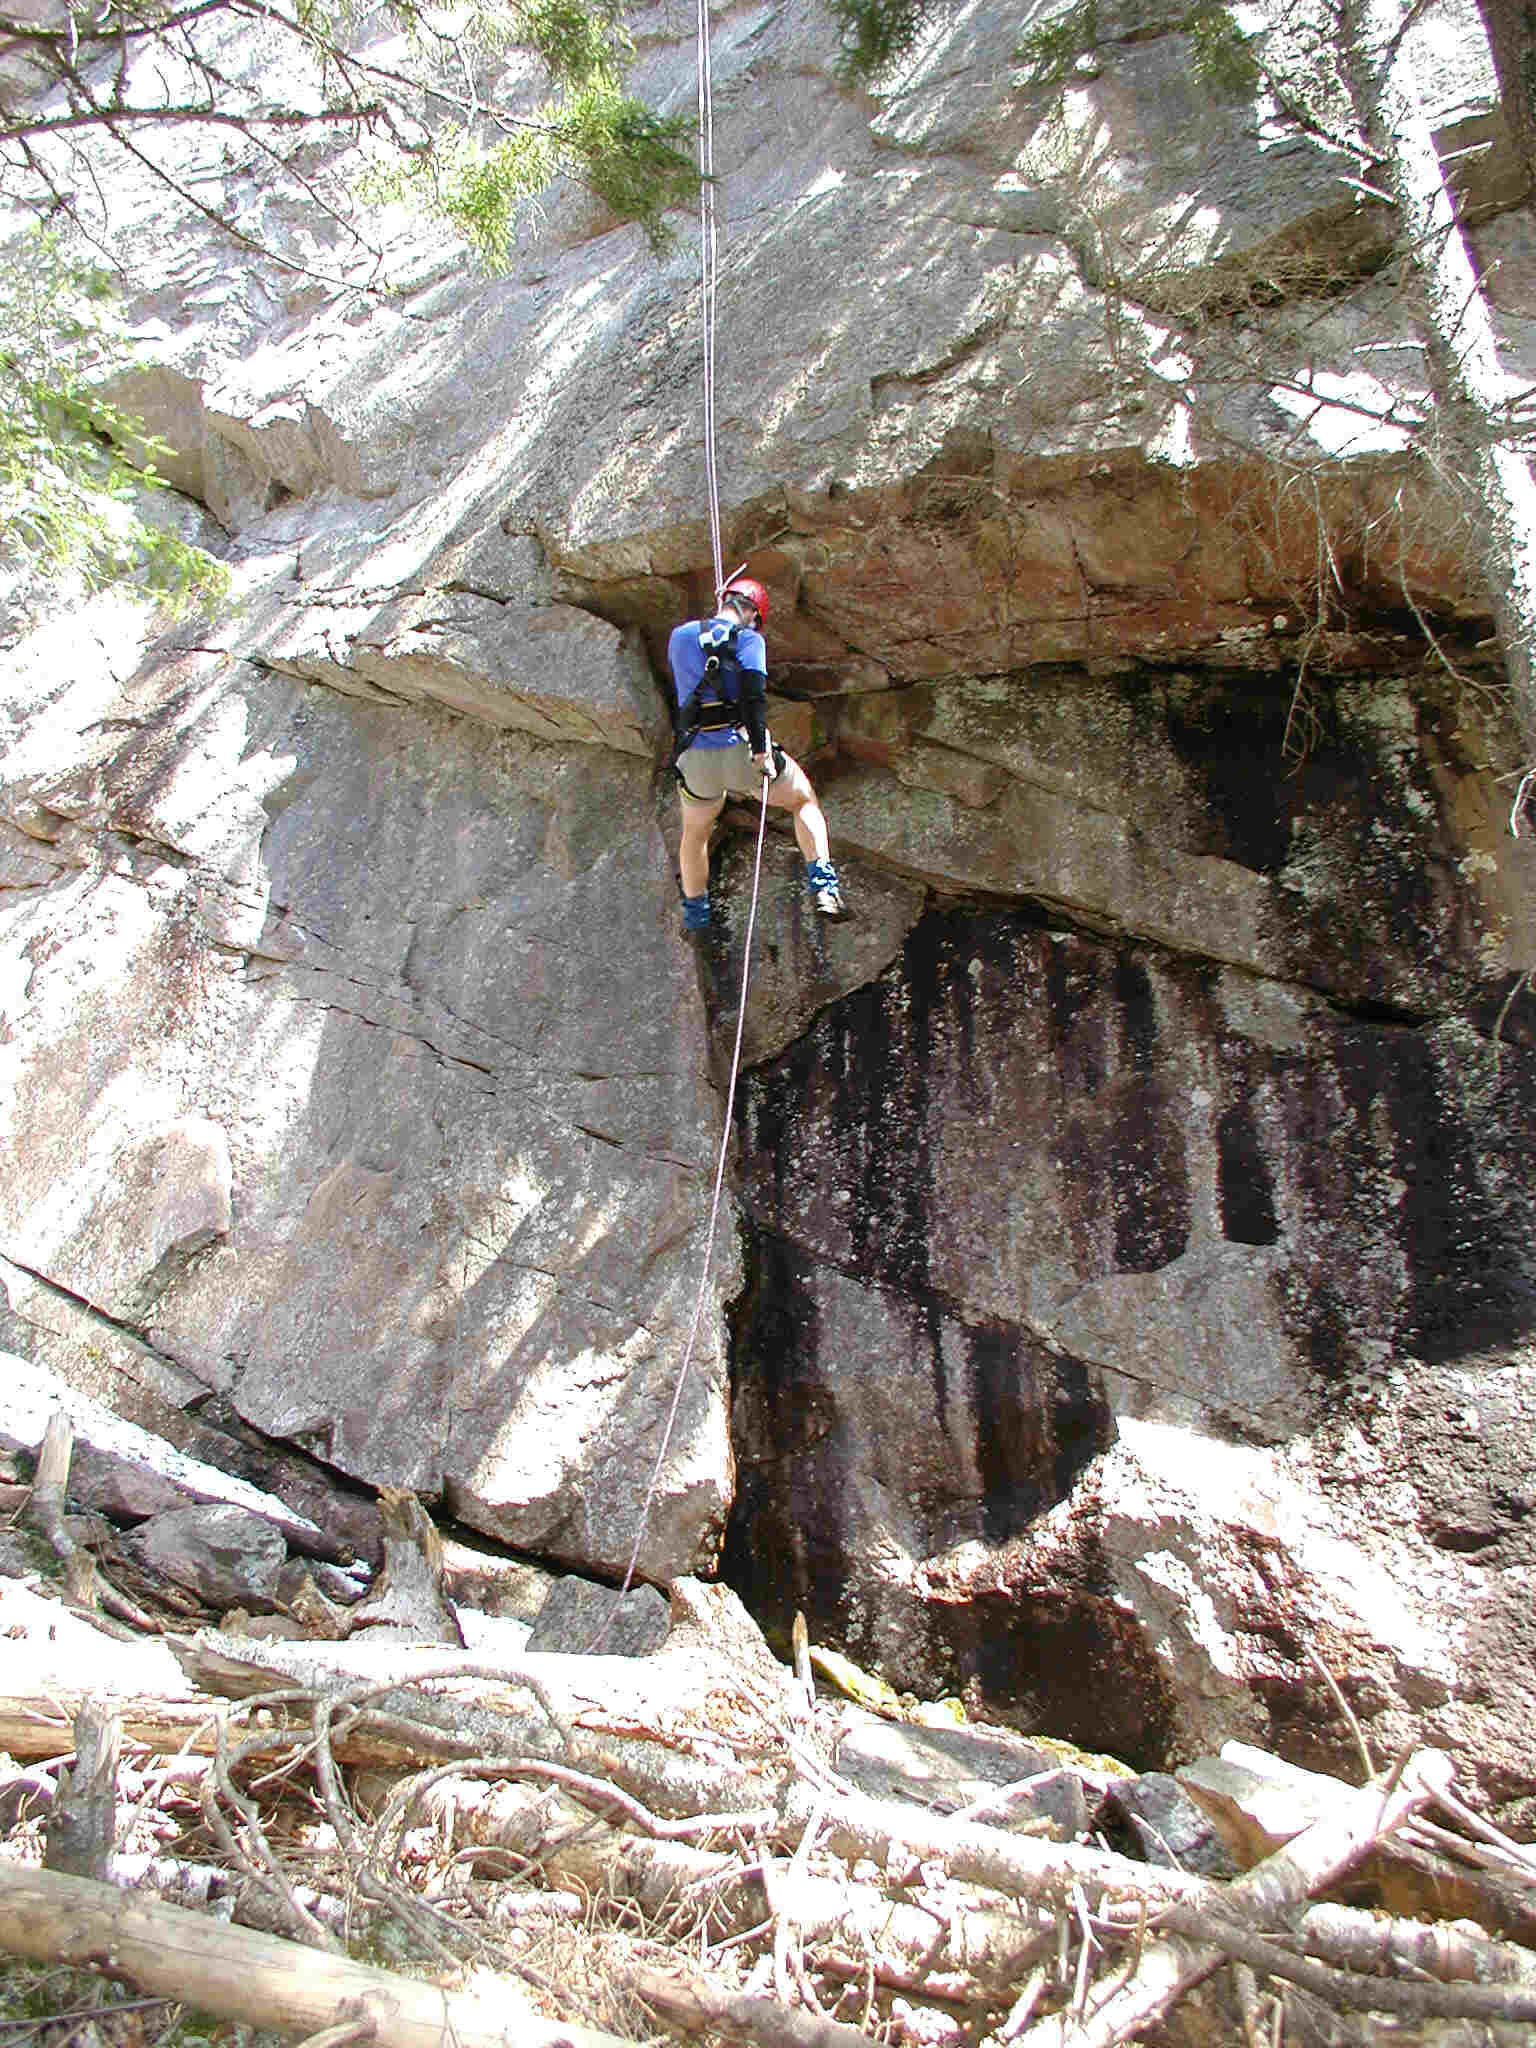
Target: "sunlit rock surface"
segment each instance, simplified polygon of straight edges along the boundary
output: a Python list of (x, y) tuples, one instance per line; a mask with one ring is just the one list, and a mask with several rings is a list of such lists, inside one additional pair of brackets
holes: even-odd
[[(1412, 1724), (1465, 1753), (1510, 1811), (1531, 1794), (1526, 1439), (1536, 1280), (1529, 1156), (1536, 1127), (1536, 851), (1504, 826), (1517, 765), (1463, 508), (1408, 451), (1401, 426), (1427, 399), (1409, 300), (1385, 261), (1391, 222), (1273, 102), (1199, 77), (1190, 33), (1117, 6), (1065, 81), (1034, 77), (1018, 45), (1048, 13), (976, 4), (944, 12), (902, 74), (852, 90), (819, 8), (716, 7), (715, 102), (723, 239), (719, 351), (725, 546), (772, 587), (773, 726), (822, 788), (855, 919), (817, 926), (786, 834), (768, 834), (724, 1217), (707, 1273), (704, 1247), (751, 889), (751, 820), (732, 820), (715, 860), (716, 931), (695, 953), (679, 939), (662, 655), (667, 629), (707, 596), (699, 322), (691, 223), (658, 259), (577, 191), (553, 193), (498, 280), (418, 220), (365, 220), (391, 290), (342, 227), (220, 140), (178, 137), (179, 167), (299, 270), (228, 248), (113, 169), (114, 234), (139, 255), (141, 363), (119, 389), (164, 444), (159, 467), (218, 522), (234, 585), (230, 605), (156, 643), (126, 600), (61, 605), (28, 632), (13, 589), (0, 731), (0, 1338), (206, 1459), (220, 1418), (306, 1453), (314, 1479), (400, 1484), (548, 1564), (665, 1578), (718, 1560), (772, 1625), (794, 1615), (903, 1684), (968, 1688), (984, 1709), (1160, 1762), (1238, 1730), (1320, 1761), (1346, 1745), (1306, 1651), (1314, 1641), (1387, 1751)], [(1512, 196), (1476, 14), (1462, 7), (1416, 27), (1515, 381), (1536, 337), (1536, 246)], [(692, 105), (692, 34), (659, 5), (636, 10), (637, 85), (668, 111)]]

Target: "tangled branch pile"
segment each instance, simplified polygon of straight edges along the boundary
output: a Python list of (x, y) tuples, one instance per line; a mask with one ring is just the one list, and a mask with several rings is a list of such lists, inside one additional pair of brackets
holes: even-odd
[[(869, 2041), (1107, 2048), (1160, 2025), (1175, 2040), (1201, 2004), (1224, 2040), (1383, 2040), (1381, 2019), (1475, 2022), (1478, 2039), (1529, 2040), (1536, 2013), (1536, 1864), (1458, 1799), (1448, 1758), (1424, 1749), (1358, 1790), (1248, 1754), (1186, 1773), (1248, 1870), (1224, 1880), (1114, 1852), (1094, 1832), (1111, 1774), (1078, 1757), (1064, 1769), (1007, 1732), (902, 1725), (825, 1696), (775, 1660), (730, 1594), (684, 1581), (674, 1588), (668, 1641), (649, 1657), (512, 1650), (487, 1658), (375, 1628), (344, 1641), (262, 1641), (209, 1629), (150, 1641), (50, 1591), (33, 1576), (1, 1581), (0, 1951), (104, 1971), (134, 1991), (318, 2042), (599, 2047), (696, 2035), (819, 2048)], [(1325, 1900), (1360, 1871), (1378, 1901), (1427, 1884), (1438, 1905), (1420, 1919)], [(961, 1799), (954, 1761), (1013, 1762)], [(49, 1481), (40, 1519), (56, 1548), (72, 1541)], [(71, 1643), (91, 1658), (90, 1683), (70, 1685), (57, 1659)], [(175, 1676), (145, 1685), (151, 1657)]]

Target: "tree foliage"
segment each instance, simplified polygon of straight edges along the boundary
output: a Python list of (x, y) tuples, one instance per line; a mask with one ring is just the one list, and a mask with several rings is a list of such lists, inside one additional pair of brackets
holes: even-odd
[[(0, 0), (0, 201), (51, 224), (18, 246), (0, 270), (0, 499), (8, 558), (30, 568), (71, 566), (91, 579), (137, 575), (186, 602), (218, 581), (213, 564), (135, 509), (161, 479), (133, 465), (146, 454), (138, 424), (102, 392), (129, 352), (105, 268), (82, 250), (110, 257), (130, 289), (142, 273), (116, 231), (111, 200), (118, 160), (155, 180), (177, 203), (284, 269), (315, 270), (311, 253), (266, 233), (264, 206), (284, 189), (337, 252), (327, 282), (387, 288), (380, 249), (370, 238), (366, 202), (402, 198), (449, 223), (489, 268), (509, 261), (520, 204), (563, 173), (585, 184), (617, 219), (638, 222), (654, 247), (664, 241), (666, 209), (693, 200), (698, 180), (684, 120), (658, 118), (625, 85), (634, 52), (617, 0), (466, 0), (451, 13), (404, 0), (359, 9), (349, 0)], [(258, 198), (247, 216), (233, 197), (245, 168)]]
[[(128, 358), (113, 280), (102, 268), (67, 259), (58, 235), (39, 229), (0, 265), (0, 370), (6, 399), (0, 410), (0, 524), (10, 556), (24, 569), (74, 569), (89, 584), (120, 580), (138, 581), (177, 611), (220, 594), (228, 581), (219, 563), (147, 514), (146, 495), (163, 486), (132, 418), (101, 394), (101, 381)], [(141, 461), (130, 463), (122, 451), (130, 445), (145, 451)]]
[[(0, 0), (0, 197), (97, 223), (106, 205), (101, 146), (129, 157), (192, 208), (249, 240), (236, 221), (205, 202), (177, 153), (177, 138), (202, 130), (254, 151), (267, 184), (286, 183), (316, 203), (357, 249), (370, 247), (343, 185), (316, 174), (316, 144), (330, 157), (361, 145), (375, 195), (406, 191), (464, 231), (484, 259), (505, 260), (517, 204), (562, 172), (584, 181), (617, 213), (660, 241), (665, 210), (691, 198), (696, 176), (682, 121), (659, 119), (626, 89), (633, 50), (617, 0), (467, 0), (452, 12), (398, 0), (362, 12), (339, 0), (67, 0), (35, 22), (30, 0)], [(502, 81), (521, 50), (548, 76), (549, 97), (530, 105), (525, 79), (515, 79), (515, 106), (501, 98)]]
[[(1169, 20), (1169, 28), (1192, 36), (1191, 68), (1195, 76), (1214, 91), (1235, 94), (1251, 93), (1260, 83), (1262, 72), (1249, 40), (1224, 0), (1196, 0), (1196, 4)], [(1080, 0), (1022, 37), (1017, 54), (1029, 73), (1030, 85), (1060, 84), (1070, 75), (1078, 59), (1099, 47), (1106, 38), (1101, 25), (1098, 0)]]
[(936, 0), (830, 0), (830, 10), (840, 29), (843, 49), (842, 70), (847, 81), (864, 85), (911, 53), (936, 10)]

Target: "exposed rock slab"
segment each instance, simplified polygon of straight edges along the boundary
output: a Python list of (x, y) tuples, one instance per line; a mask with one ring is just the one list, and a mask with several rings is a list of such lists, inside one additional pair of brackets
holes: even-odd
[[(10, 801), (55, 864), (53, 879), (3, 905), (5, 970), (20, 997), (7, 1054), (13, 1133), (35, 1173), (0, 1199), (6, 1255), (230, 1402), (266, 1435), (291, 1438), (356, 1478), (413, 1485), (495, 1535), (557, 1558), (623, 1568), (669, 1395), (682, 1340), (691, 1294), (710, 1111), (691, 965), (669, 926), (673, 893), (654, 819), (650, 764), (607, 746), (559, 750), (512, 732), (488, 748), (468, 723), (436, 713), (362, 705), (248, 668), (195, 661), (147, 674), (125, 694), (110, 674), (34, 700), (35, 719), (8, 760)], [(706, 1335), (644, 1555), (661, 1576), (709, 1557), (724, 1513), (727, 1471), (717, 1343)], [(157, 1160), (168, 1128), (220, 1131), (235, 1201), (227, 1223), (220, 1177), (189, 1221), (163, 1174), (135, 1227), (121, 1230), (123, 1159)]]

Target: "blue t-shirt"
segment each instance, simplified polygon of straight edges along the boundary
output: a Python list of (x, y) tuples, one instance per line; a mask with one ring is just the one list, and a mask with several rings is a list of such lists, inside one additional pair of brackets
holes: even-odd
[[(717, 622), (692, 620), (677, 627), (669, 638), (668, 654), (678, 706), (685, 708), (696, 692), (705, 672), (706, 654), (699, 637), (701, 625)], [(736, 633), (735, 654), (741, 667), (767, 676), (766, 647), (763, 635), (755, 629), (741, 625)], [(744, 743), (742, 733), (732, 728), (699, 732), (691, 743), (697, 747), (715, 748)], [(720, 624), (730, 626), (731, 621), (721, 619)]]

